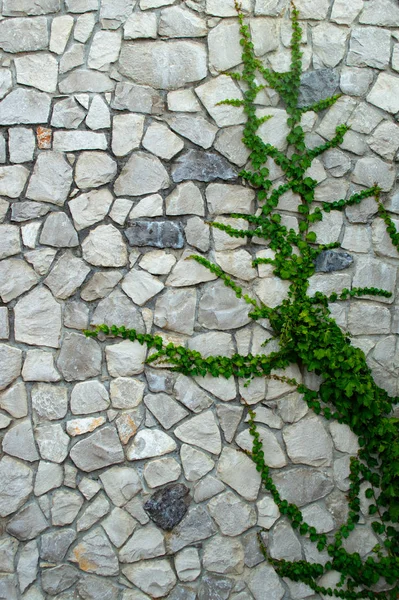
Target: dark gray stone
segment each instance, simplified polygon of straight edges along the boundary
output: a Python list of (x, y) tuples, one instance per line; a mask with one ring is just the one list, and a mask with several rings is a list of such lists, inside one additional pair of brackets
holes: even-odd
[(58, 530), (42, 535), (41, 540), (41, 546), (40, 555), (41, 559), (54, 563), (60, 563), (64, 558), (69, 547), (76, 538), (76, 533), (74, 529), (61, 529), (63, 530)]
[(41, 579), (43, 590), (52, 596), (54, 596), (62, 592), (72, 586), (79, 578), (78, 571), (73, 567), (69, 565), (60, 565), (53, 568), (47, 569), (42, 572)]
[(226, 159), (215, 153), (191, 149), (183, 155), (179, 156), (172, 166), (172, 178), (174, 182), (179, 182), (189, 180), (194, 180), (208, 182), (220, 179), (225, 180), (237, 179), (237, 172)]
[(300, 107), (309, 106), (321, 100), (327, 99), (334, 94), (339, 84), (339, 74), (333, 69), (319, 69), (308, 73), (304, 73), (301, 78), (301, 85), (299, 90), (298, 105)]
[(198, 591), (198, 600), (227, 600), (234, 585), (234, 581), (225, 577), (209, 575), (205, 574), (202, 579), (200, 587)]
[(316, 272), (331, 272), (343, 270), (350, 267), (353, 262), (353, 257), (349, 253), (343, 252), (336, 252), (332, 250), (326, 250), (321, 253), (317, 258), (315, 264)]
[(173, 590), (168, 596), (168, 600), (196, 600), (196, 592), (183, 585), (177, 585)]
[(23, 202), (16, 202), (12, 204), (11, 211), (11, 221), (17, 222), (21, 222), (41, 217), (45, 215), (53, 209), (52, 207), (47, 204), (40, 203), (31, 201), (27, 201)]
[(158, 526), (167, 531), (171, 530), (182, 520), (186, 513), (191, 499), (188, 495), (189, 490), (184, 484), (171, 484), (157, 491), (144, 505), (144, 509), (150, 517)]
[(119, 596), (119, 588), (112, 581), (108, 581), (104, 578), (100, 578), (92, 575), (87, 575), (82, 577), (77, 586), (77, 589), (81, 598), (85, 600), (117, 600)]
[(160, 248), (182, 248), (184, 244), (183, 230), (180, 223), (169, 221), (150, 221), (138, 220), (133, 223), (133, 225), (124, 231), (130, 245), (139, 247), (148, 246)]

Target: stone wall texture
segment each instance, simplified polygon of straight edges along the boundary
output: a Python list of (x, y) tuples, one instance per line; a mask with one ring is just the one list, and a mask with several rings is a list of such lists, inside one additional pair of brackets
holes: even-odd
[[(193, 251), (210, 258), (270, 306), (278, 305), (288, 289), (265, 264), (254, 270), (250, 261), (271, 251), (209, 228), (208, 219), (229, 223), (230, 212), (246, 213), (255, 209), (255, 193), (236, 176), (249, 157), (241, 140), (244, 120), (242, 109), (216, 104), (225, 98), (240, 97), (243, 90), (223, 72), (240, 69), (241, 53), (233, 0), (0, 0), (0, 444), (0, 599), (135, 600), (164, 597), (174, 600), (321, 600), (307, 586), (281, 580), (260, 553), (256, 537), (260, 528), (272, 557), (327, 561), (308, 540), (297, 536), (262, 489), (254, 464), (242, 450), (251, 449), (245, 402), (255, 407), (267, 463), (283, 496), (301, 506), (308, 522), (331, 533), (345, 519), (350, 455), (357, 453), (357, 440), (346, 426), (314, 416), (294, 389), (281, 382), (258, 380), (245, 387), (243, 381), (188, 377), (145, 365), (146, 348), (118, 339), (87, 339), (82, 332), (94, 324), (123, 324), (209, 354), (260, 353), (271, 332), (247, 318), (248, 307), (201, 265), (185, 260)], [(304, 105), (339, 91), (343, 94), (335, 106), (321, 114), (306, 113), (303, 123), (309, 147), (331, 138), (338, 123), (351, 125), (343, 144), (315, 161), (310, 175), (318, 180), (317, 202), (338, 200), (377, 182), (384, 190), (383, 201), (395, 223), (399, 224), (399, 187), (395, 184), (399, 137), (399, 7), (396, 0), (297, 0), (304, 31), (302, 101)], [(398, 393), (399, 351), (399, 306), (396, 295), (398, 259), (372, 198), (342, 213), (332, 212), (314, 227), (322, 244), (341, 240), (342, 254), (324, 257), (311, 281), (311, 292), (369, 286), (391, 290), (392, 298), (365, 299), (332, 304), (333, 316), (364, 351), (378, 383), (394, 395)], [(290, 67), (289, 0), (243, 0), (257, 53), (263, 62), (281, 72)], [(286, 114), (277, 94), (266, 89), (259, 97), (259, 115), (274, 115), (261, 129), (262, 137), (285, 151)], [(345, 546), (366, 556), (378, 541), (370, 528), (367, 506), (362, 506), (363, 522)], [(298, 227), (296, 197), (286, 193), (281, 204), (286, 225)], [(287, 374), (316, 385), (294, 365)], [(273, 167), (272, 178), (278, 181), (282, 174)]]

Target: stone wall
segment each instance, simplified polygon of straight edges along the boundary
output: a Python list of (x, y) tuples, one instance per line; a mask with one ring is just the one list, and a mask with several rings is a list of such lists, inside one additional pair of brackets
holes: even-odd
[[(166, 597), (172, 600), (277, 600), (318, 599), (308, 587), (281, 580), (261, 556), (255, 534), (261, 528), (272, 557), (326, 561), (306, 539), (297, 537), (262, 489), (253, 463), (242, 451), (251, 447), (243, 400), (255, 407), (267, 459), (282, 495), (302, 507), (306, 521), (329, 533), (345, 519), (350, 456), (357, 451), (357, 441), (346, 426), (314, 416), (294, 389), (278, 381), (257, 380), (246, 388), (243, 381), (180, 377), (166, 369), (145, 367), (146, 348), (128, 341), (87, 339), (81, 331), (95, 323), (122, 324), (210, 354), (259, 353), (271, 331), (250, 322), (247, 306), (203, 267), (184, 259), (194, 252), (208, 256), (269, 305), (277, 305), (288, 289), (265, 264), (254, 270), (251, 257), (269, 255), (261, 243), (250, 246), (206, 225), (209, 219), (230, 223), (229, 213), (253, 211), (255, 193), (236, 176), (249, 157), (241, 141), (244, 116), (241, 109), (215, 103), (242, 94), (236, 82), (221, 73), (240, 64), (239, 31), (232, 0), (0, 0), (0, 126), (0, 442), (0, 599), (131, 600)], [(340, 90), (344, 96), (328, 111), (303, 118), (309, 147), (331, 138), (340, 122), (352, 125), (342, 145), (315, 161), (310, 175), (318, 180), (317, 202), (337, 200), (376, 182), (384, 189), (383, 200), (393, 219), (399, 212), (395, 162), (399, 145), (399, 8), (395, 0), (297, 0), (304, 30), (302, 102), (307, 104)], [(396, 296), (398, 258), (371, 198), (343, 213), (331, 212), (314, 228), (323, 244), (340, 240), (345, 253), (319, 265), (310, 292), (370, 286), (393, 291), (393, 298), (365, 299), (331, 305), (334, 317), (366, 354), (377, 381), (392, 394), (397, 394), (399, 313)], [(277, 71), (289, 68), (289, 0), (244, 0), (257, 54)], [(259, 115), (274, 115), (261, 129), (262, 137), (285, 151), (286, 114), (277, 94), (266, 89), (259, 98)], [(366, 557), (377, 541), (369, 526), (366, 505), (362, 505), (363, 523), (346, 542), (346, 547)], [(286, 193), (281, 204), (286, 225), (297, 228), (296, 197)], [(275, 167), (271, 175), (277, 182), (282, 174)], [(303, 377), (294, 365), (287, 374)]]

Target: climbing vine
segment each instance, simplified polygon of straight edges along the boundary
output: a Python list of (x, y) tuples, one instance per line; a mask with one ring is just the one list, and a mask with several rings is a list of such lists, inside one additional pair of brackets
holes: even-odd
[[(323, 251), (339, 247), (339, 242), (327, 245), (319, 244), (311, 225), (322, 220), (325, 213), (359, 203), (365, 198), (373, 197), (394, 245), (399, 248), (399, 235), (381, 201), (381, 189), (376, 185), (340, 201), (314, 206), (317, 181), (306, 174), (314, 159), (327, 150), (341, 145), (349, 126), (340, 124), (331, 140), (313, 149), (307, 148), (301, 120), (304, 113), (310, 111), (318, 113), (332, 106), (340, 96), (335, 96), (303, 108), (297, 107), (302, 69), (300, 45), (302, 37), (297, 8), (292, 4), (291, 68), (287, 73), (276, 73), (265, 67), (255, 54), (249, 28), (239, 7), (237, 7), (241, 36), (243, 72), (227, 73), (245, 87), (242, 99), (226, 99), (221, 103), (242, 108), (247, 118), (242, 141), (250, 151), (251, 170), (243, 170), (239, 175), (256, 190), (260, 211), (253, 215), (233, 214), (233, 218), (247, 220), (249, 228), (244, 230), (217, 222), (210, 224), (236, 238), (262, 238), (274, 254), (274, 258), (256, 258), (252, 265), (271, 264), (276, 276), (289, 282), (288, 296), (274, 309), (244, 293), (241, 287), (217, 265), (200, 256), (189, 257), (210, 270), (249, 305), (249, 315), (253, 320), (268, 319), (279, 344), (279, 350), (267, 354), (202, 357), (199, 352), (164, 342), (162, 338), (123, 327), (101, 325), (85, 334), (94, 337), (101, 333), (135, 341), (155, 349), (146, 362), (167, 361), (174, 370), (189, 376), (238, 377), (249, 381), (255, 377), (275, 378), (294, 385), (314, 412), (348, 425), (359, 438), (360, 449), (357, 456), (351, 458), (348, 500), (349, 508), (347, 520), (333, 535), (322, 534), (305, 522), (299, 508), (281, 497), (265, 462), (261, 439), (255, 423), (255, 412), (249, 408), (250, 432), (253, 438), (252, 457), (266, 490), (271, 494), (281, 514), (289, 519), (293, 528), (316, 544), (319, 551), (327, 552), (329, 559), (325, 564), (311, 564), (305, 561), (276, 560), (269, 556), (260, 538), (261, 550), (280, 576), (308, 584), (316, 593), (348, 599), (393, 599), (399, 597), (399, 453), (398, 420), (390, 415), (399, 398), (392, 398), (375, 383), (362, 350), (351, 345), (349, 336), (342, 331), (330, 315), (329, 303), (367, 295), (390, 297), (389, 291), (373, 288), (356, 288), (327, 296), (319, 292), (312, 297), (308, 297), (309, 279), (315, 272), (315, 261)], [(266, 85), (274, 89), (285, 104), (289, 131), (287, 136), (290, 152), (286, 154), (261, 139), (258, 129), (269, 117), (257, 117), (256, 97)], [(369, 514), (374, 516), (372, 527), (382, 540), (366, 560), (344, 549), (344, 542), (360, 520), (360, 492), (362, 483), (366, 486), (365, 496), (369, 501)], [(299, 232), (286, 228), (277, 209), (282, 195), (290, 190), (299, 198)], [(321, 378), (319, 391), (311, 390), (303, 384), (275, 373), (294, 363)], [(269, 158), (284, 172), (285, 183), (273, 188), (267, 165)], [(319, 578), (331, 570), (341, 573), (341, 580), (334, 589), (320, 586)], [(258, 85), (259, 76), (263, 77), (265, 85)]]

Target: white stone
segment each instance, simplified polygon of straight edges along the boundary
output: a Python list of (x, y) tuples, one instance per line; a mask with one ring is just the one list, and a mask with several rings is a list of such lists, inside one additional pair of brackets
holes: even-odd
[(171, 132), (169, 128), (164, 123), (152, 122), (148, 128), (143, 139), (143, 147), (157, 156), (161, 158), (169, 160), (184, 148), (184, 143), (178, 136)]
[(344, 67), (341, 72), (340, 85), (341, 90), (346, 94), (357, 96), (364, 96), (368, 92), (373, 79), (373, 72), (369, 69), (353, 67)]
[(90, 267), (81, 259), (73, 255), (71, 251), (67, 251), (61, 256), (44, 282), (50, 289), (53, 295), (57, 298), (64, 300), (74, 294), (81, 285), (90, 271)]
[(88, 63), (88, 67), (91, 68), (101, 70), (108, 70), (110, 64), (114, 62), (118, 59), (121, 46), (121, 34), (118, 30), (117, 32), (100, 30), (94, 35), (89, 52)]
[(163, 455), (174, 451), (177, 447), (175, 441), (168, 435), (162, 431), (158, 430), (142, 429), (137, 433), (127, 451), (127, 460), (139, 460)]
[(396, 27), (399, 19), (399, 10), (397, 4), (389, 0), (375, 0), (374, 2), (366, 3), (358, 21), (363, 24), (368, 24), (392, 27)]
[(356, 183), (369, 187), (370, 187), (376, 184), (380, 186), (383, 191), (390, 191), (393, 185), (395, 178), (394, 170), (391, 165), (378, 158), (372, 157), (366, 157), (358, 160), (352, 175), (352, 180)]
[(147, 38), (156, 39), (157, 35), (157, 15), (151, 12), (149, 13), (135, 13), (131, 14), (124, 25), (124, 39), (130, 40), (133, 39)]
[(12, 166), (0, 167), (0, 194), (4, 195), (11, 198), (18, 198), (22, 193), (29, 175), (29, 171), (23, 166), (15, 165), (17, 166)]
[(33, 18), (23, 18), (3, 19), (0, 25), (0, 48), (6, 52), (16, 53), (42, 50), (48, 48), (49, 39), (47, 25), (47, 19), (44, 17), (35, 17)]
[[(109, 78), (107, 74), (96, 71), (82, 68), (83, 69), (76, 69), (59, 82), (59, 91), (63, 94), (85, 93), (90, 92), (95, 93), (112, 92), (115, 86), (115, 82)], [(67, 70), (83, 63), (84, 59), (83, 54), (84, 46), (79, 44), (75, 44), (76, 50), (76, 58), (73, 56), (73, 65), (69, 64)], [(60, 68), (60, 72), (63, 71), (61, 60)]]
[(161, 162), (155, 157), (143, 152), (136, 152), (129, 158), (115, 184), (114, 188), (117, 195), (124, 195), (137, 196), (160, 191), (158, 190), (168, 188), (170, 183), (168, 174)]
[(158, 34), (164, 37), (175, 38), (193, 38), (206, 36), (207, 30), (206, 21), (191, 11), (190, 11), (178, 6), (162, 9), (159, 23)]
[(255, 465), (251, 459), (241, 452), (225, 446), (220, 457), (217, 468), (217, 473), (220, 479), (236, 491), (248, 501), (253, 501), (257, 498), (261, 482), (260, 476), (256, 469)]
[(78, 187), (82, 189), (86, 189), (94, 187), (99, 187), (109, 182), (115, 177), (117, 170), (116, 162), (104, 152), (83, 152), (79, 157), (76, 163), (75, 172), (75, 181)]
[(232, 337), (230, 334), (214, 331), (216, 332), (211, 332), (197, 335), (188, 340), (188, 348), (200, 352), (203, 357), (206, 358), (213, 355), (218, 356), (226, 356), (230, 357), (235, 353), (235, 349)]
[(399, 127), (391, 122), (387, 121), (379, 125), (368, 140), (368, 144), (372, 150), (382, 157), (388, 160), (393, 160), (399, 147)]
[(281, 560), (296, 561), (302, 559), (301, 545), (293, 530), (291, 523), (284, 519), (279, 521), (274, 528), (272, 532), (268, 547), (271, 556), (275, 559)]
[(334, 67), (338, 65), (343, 58), (346, 51), (346, 41), (348, 34), (346, 30), (332, 24), (323, 22), (312, 29), (312, 34), (314, 58), (313, 59), (315, 66), (323, 67)]
[[(77, 43), (73, 43), (63, 55), (59, 64), (59, 73), (62, 74), (66, 73), (85, 63), (85, 48), (83, 44)], [(66, 87), (70, 86), (70, 93), (80, 91), (81, 86), (85, 86), (82, 81), (79, 85), (79, 75), (72, 74), (60, 82), (60, 88), (65, 92)], [(87, 71), (88, 74), (91, 73), (91, 83), (88, 83), (89, 88), (97, 80), (96, 76), (96, 72)], [(78, 89), (74, 89), (75, 85), (76, 85)]]
[[(12, 416), (17, 419), (27, 416), (28, 412), (28, 401), (26, 387), (23, 382), (18, 382), (11, 386), (4, 392), (0, 394), (0, 407)], [(6, 385), (10, 383), (20, 374), (22, 361), (20, 352), (18, 349), (5, 345), (1, 345), (0, 350), (3, 360), (9, 370), (8, 377), (9, 381)], [(2, 380), (0, 380), (0, 389), (4, 388), (4, 381), (6, 377)], [(15, 370), (15, 378), (13, 375), (13, 370)]]
[(321, 244), (328, 244), (337, 242), (339, 239), (343, 224), (343, 216), (341, 212), (333, 211), (323, 215), (323, 220), (313, 225), (308, 230), (317, 234), (317, 242)]
[(188, 335), (192, 335), (194, 328), (196, 304), (196, 292), (195, 288), (189, 288), (187, 289), (168, 289), (162, 296), (157, 299), (155, 307), (154, 322), (160, 328)]
[(185, 477), (189, 481), (196, 481), (200, 479), (213, 469), (215, 463), (207, 454), (192, 447), (187, 444), (182, 444), (180, 454)]
[(10, 162), (15, 163), (22, 163), (32, 161), (36, 144), (34, 135), (31, 129), (21, 127), (9, 128), (9, 144)]
[(69, 12), (76, 13), (83, 13), (87, 11), (94, 10), (98, 10), (99, 6), (98, 7), (99, 1), (97, 0), (67, 0), (66, 7)]
[(212, 411), (207, 411), (186, 421), (181, 425), (176, 428), (174, 432), (177, 437), (184, 442), (191, 444), (208, 451), (213, 454), (220, 454), (221, 450), (221, 441), (219, 429)]
[(201, 115), (183, 115), (178, 114), (168, 118), (168, 124), (175, 132), (181, 135), (205, 149), (209, 149), (213, 144), (217, 131), (217, 127), (211, 123)]
[(62, 152), (73, 152), (81, 150), (103, 150), (107, 149), (108, 143), (105, 134), (101, 133), (85, 131), (55, 131), (53, 138), (53, 149)]
[(20, 349), (4, 344), (0, 344), (0, 355), (2, 367), (2, 372), (0, 375), (0, 390), (3, 390), (19, 376), (21, 372), (22, 360), (22, 352)]
[(96, 229), (92, 230), (82, 243), (82, 250), (84, 259), (91, 264), (96, 266), (113, 267), (120, 267), (126, 265), (127, 261), (127, 250), (121, 234), (113, 225), (99, 225)]
[(58, 128), (75, 129), (80, 125), (85, 117), (85, 111), (80, 107), (78, 105), (72, 97), (58, 102), (54, 105), (51, 122), (51, 125)]
[(0, 71), (0, 100), (4, 98), (10, 91), (12, 88), (12, 77), (11, 72), (9, 69), (1, 68)]
[(107, 188), (103, 188), (99, 190), (93, 190), (75, 197), (68, 203), (73, 219), (75, 227), (78, 231), (91, 226), (104, 219), (108, 212), (113, 200), (113, 196)]
[(384, 69), (388, 66), (390, 58), (390, 40), (391, 36), (389, 31), (375, 27), (354, 27), (351, 34), (350, 44), (347, 62), (348, 66), (357, 66), (361, 67), (368, 66), (380, 69)]
[(266, 277), (268, 278), (261, 279), (256, 282), (254, 286), (254, 291), (263, 303), (272, 308), (274, 308), (282, 303), (284, 299), (286, 299), (288, 294), (290, 283), (289, 281), (282, 280), (277, 277)]
[(390, 333), (390, 323), (391, 319), (389, 310), (385, 307), (358, 301), (350, 306), (348, 318), (348, 330), (354, 335), (362, 335), (385, 334)]
[(327, 139), (332, 139), (336, 132), (336, 128), (340, 125), (346, 123), (352, 114), (355, 108), (357, 103), (355, 99), (346, 97), (344, 96), (337, 101), (328, 111), (326, 115), (321, 122), (316, 131), (320, 135)]
[[(378, 218), (373, 221), (372, 226), (372, 240), (375, 252), (378, 256), (388, 256), (392, 258), (397, 258), (398, 254), (398, 249), (393, 243), (387, 231), (387, 227), (385, 223), (382, 219)], [(399, 223), (399, 219), (392, 219), (394, 227), (398, 230)]]
[(136, 3), (136, 0), (101, 0), (100, 18), (104, 28), (113, 29), (117, 29), (120, 25), (120, 23), (124, 23), (127, 18), (131, 13)]
[(167, 5), (172, 4), (173, 0), (140, 0), (140, 9), (145, 10), (153, 8), (158, 8)]
[(298, 0), (296, 5), (299, 12), (299, 18), (304, 20), (309, 19), (319, 20), (323, 20), (327, 17), (327, 13), (329, 8), (329, 0)]
[(56, 91), (58, 78), (58, 64), (56, 59), (51, 54), (37, 54), (21, 56), (15, 58), (16, 75), (17, 83), (33, 87), (45, 92), (53, 93)]
[(286, 150), (288, 144), (286, 139), (289, 132), (287, 121), (288, 116), (285, 110), (274, 108), (269, 108), (265, 109), (258, 109), (256, 115), (260, 118), (267, 115), (272, 117), (261, 125), (258, 130), (258, 135), (265, 143), (273, 145), (279, 150), (283, 151)]
[(37, 381), (54, 382), (60, 380), (60, 376), (54, 365), (54, 356), (49, 352), (38, 350), (27, 350), (22, 372), (22, 376), (25, 381)]
[(53, 212), (47, 217), (40, 235), (40, 244), (58, 247), (73, 247), (78, 246), (79, 243), (76, 231), (67, 215), (62, 212)]
[(351, 430), (347, 425), (339, 423), (335, 421), (330, 423), (330, 430), (333, 440), (335, 448), (341, 452), (344, 452), (349, 454), (356, 455), (359, 449), (358, 438)]
[(335, 0), (334, 3), (331, 15), (331, 20), (341, 25), (350, 25), (356, 18), (364, 6), (363, 0), (351, 0), (351, 3), (349, 4), (344, 0)]
[(111, 124), (111, 121), (109, 109), (107, 105), (100, 95), (95, 95), (91, 103), (89, 111), (86, 118), (86, 124), (90, 129), (95, 130), (109, 128)]
[(7, 307), (0, 307), (0, 339), (8, 339), (9, 337), (9, 318), (8, 311)]
[(223, 574), (241, 574), (244, 569), (244, 550), (240, 541), (235, 539), (231, 539), (219, 536), (214, 536), (210, 541), (206, 543), (203, 556), (203, 562), (204, 568), (211, 572)]
[(190, 582), (197, 579), (201, 572), (201, 564), (197, 548), (193, 547), (183, 549), (175, 555), (174, 559), (175, 567), (179, 580), (185, 582)]
[(112, 151), (114, 155), (120, 157), (125, 156), (131, 152), (134, 149), (138, 148), (143, 134), (144, 122), (144, 115), (127, 114), (122, 115), (113, 116), (112, 140)]
[(114, 201), (111, 210), (109, 214), (110, 218), (115, 222), (120, 225), (124, 225), (127, 218), (133, 206), (133, 202), (127, 199), (119, 198)]
[(330, 466), (332, 463), (332, 444), (330, 438), (327, 433), (319, 418), (315, 416), (307, 419), (303, 419), (297, 423), (285, 428), (283, 432), (283, 436), (287, 449), (287, 453), (294, 464), (306, 464), (312, 466)]
[(20, 253), (21, 251), (20, 232), (19, 227), (13, 225), (5, 224), (0, 226), (0, 260)]
[(272, 566), (267, 563), (263, 563), (252, 570), (248, 581), (248, 586), (255, 600), (281, 600), (285, 593), (285, 590), (281, 583), (280, 579)]
[[(237, 11), (234, 4), (234, 0), (206, 0), (206, 13), (213, 16), (226, 17), (236, 17)], [(250, 0), (244, 0), (241, 4), (240, 8), (244, 12), (248, 12), (250, 9)]]
[(168, 561), (164, 560), (148, 560), (137, 563), (124, 568), (123, 572), (130, 581), (140, 589), (148, 594), (153, 598), (157, 598), (165, 596), (168, 592), (172, 590), (176, 583), (176, 577)]
[(209, 226), (203, 220), (198, 217), (194, 217), (189, 219), (188, 219), (185, 227), (185, 231), (186, 239), (188, 244), (197, 248), (201, 251), (205, 252), (209, 249), (210, 243), (210, 230)]
[(140, 306), (144, 305), (148, 300), (156, 295), (164, 288), (164, 284), (159, 279), (144, 271), (137, 269), (132, 269), (125, 277), (120, 285), (127, 295), (132, 299), (134, 303)]
[[(355, 252), (366, 253), (369, 251), (371, 245), (370, 240), (369, 233), (364, 226), (356, 225), (347, 225), (344, 232), (344, 237), (341, 245), (344, 249)], [(384, 225), (384, 234), (386, 233)]]
[(50, 111), (51, 99), (47, 94), (39, 91), (22, 88), (17, 88), (8, 94), (0, 103), (0, 124), (3, 125), (47, 123)]
[(93, 30), (96, 20), (94, 13), (86, 13), (79, 16), (76, 20), (74, 31), (74, 39), (79, 42), (83, 43), (87, 42)]
[(228, 330), (244, 326), (249, 322), (248, 311), (248, 306), (243, 299), (238, 299), (233, 291), (225, 286), (222, 281), (208, 284), (204, 289), (200, 300), (198, 320), (201, 325), (208, 329)]
[(154, 460), (147, 463), (144, 468), (143, 475), (147, 484), (151, 489), (177, 480), (180, 476), (181, 472), (181, 465), (173, 458), (168, 457)]
[(127, 340), (113, 345), (108, 345), (105, 350), (108, 370), (112, 377), (129, 376), (141, 373), (144, 369), (144, 362), (146, 357), (147, 351), (146, 347), (141, 345), (138, 341), (132, 342)]
[(256, 524), (256, 516), (254, 507), (247, 504), (230, 491), (227, 491), (222, 494), (217, 496), (208, 503), (209, 511), (224, 535), (231, 536), (237, 536)]
[(33, 200), (55, 204), (59, 206), (63, 205), (69, 193), (72, 182), (72, 169), (61, 152), (44, 151), (38, 155), (26, 194), (27, 197)]
[(149, 252), (144, 255), (140, 262), (140, 267), (144, 269), (154, 275), (159, 275), (168, 274), (176, 262), (176, 258), (173, 254), (169, 254), (163, 250), (154, 250)]
[(176, 264), (166, 281), (166, 285), (176, 287), (184, 287), (206, 282), (212, 281), (218, 278), (209, 269), (194, 260), (190, 260), (191, 252), (189, 251), (185, 251), (180, 259)]
[(129, 215), (129, 219), (132, 220), (142, 217), (148, 217), (163, 216), (163, 198), (158, 194), (153, 194), (155, 195), (148, 196), (139, 201), (132, 209)]
[(215, 75), (234, 67), (242, 62), (240, 40), (239, 26), (238, 22), (225, 21), (221, 21), (218, 25), (211, 30), (208, 35), (209, 59), (209, 65), (211, 74)]
[(169, 92), (167, 96), (167, 101), (169, 111), (193, 112), (197, 112), (201, 110), (200, 104), (198, 102), (192, 90), (188, 89), (178, 90)]
[(257, 524), (265, 529), (269, 529), (273, 526), (276, 521), (280, 516), (280, 512), (277, 506), (271, 496), (266, 496), (257, 503), (258, 519)]
[(237, 394), (236, 386), (235, 382), (233, 378), (227, 380), (220, 378), (216, 378), (209, 374), (204, 377), (195, 377), (195, 381), (204, 389), (210, 392), (211, 394), (224, 401), (228, 401), (234, 399)]
[(15, 337), (17, 341), (36, 346), (48, 346), (58, 348), (61, 330), (61, 306), (54, 299), (50, 291), (43, 287), (36, 287), (34, 290), (19, 300), (14, 309), (15, 319)]
[(212, 183), (206, 189), (206, 196), (208, 208), (211, 214), (218, 215), (235, 213), (252, 214), (253, 210), (255, 194), (252, 190), (241, 186), (216, 183)]
[[(257, 429), (260, 435), (259, 440), (262, 444), (262, 448), (265, 454), (265, 463), (272, 468), (282, 468), (287, 464), (287, 460), (285, 454), (277, 440), (276, 435), (267, 428), (258, 426)], [(239, 447), (248, 452), (252, 452), (254, 439), (250, 433), (247, 428), (236, 436), (236, 442)]]

